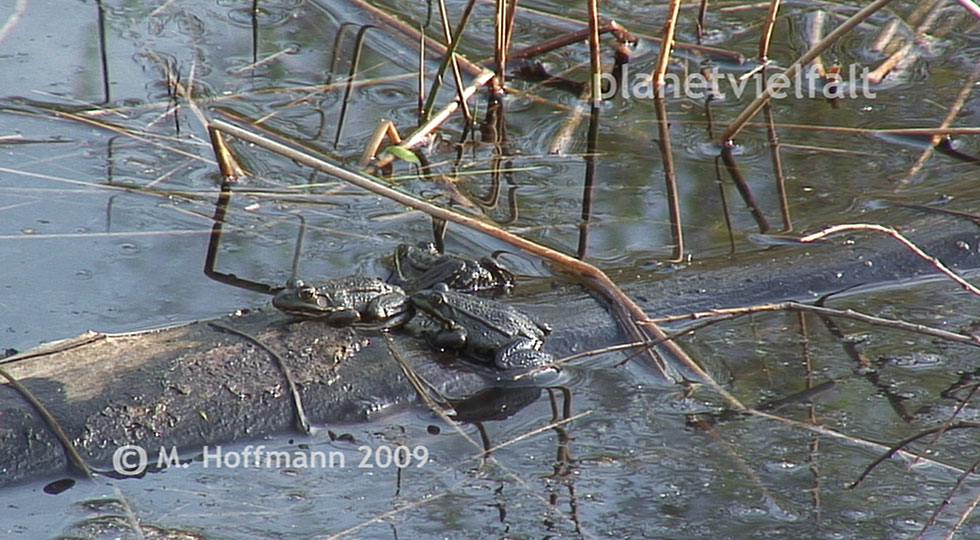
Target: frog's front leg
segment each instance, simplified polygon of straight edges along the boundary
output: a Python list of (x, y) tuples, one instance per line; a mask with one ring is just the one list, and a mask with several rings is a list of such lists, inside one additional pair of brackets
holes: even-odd
[(460, 350), (465, 347), (467, 339), (467, 330), (462, 326), (453, 323), (440, 331), (435, 337), (435, 341), (438, 346), (445, 349)]
[(407, 321), (413, 315), (409, 297), (401, 293), (390, 293), (381, 295), (373, 299), (366, 305), (363, 313), (361, 314), (364, 320), (382, 322), (384, 328), (391, 328), (399, 325)]
[(352, 308), (348, 308), (344, 309), (336, 310), (328, 314), (324, 319), (328, 324), (339, 326), (345, 326), (360, 322), (362, 319), (361, 313), (357, 310)]
[(525, 369), (538, 367), (552, 363), (554, 359), (551, 354), (539, 350), (541, 341), (520, 338), (498, 349), (494, 355), (494, 364), (497, 368), (502, 370)]

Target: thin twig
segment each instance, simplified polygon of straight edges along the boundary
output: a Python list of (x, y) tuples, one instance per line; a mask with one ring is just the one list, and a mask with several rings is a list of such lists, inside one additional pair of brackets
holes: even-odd
[(767, 304), (738, 308), (715, 309), (683, 315), (653, 318), (649, 321), (662, 323), (709, 318), (713, 323), (731, 320), (744, 316), (762, 312), (791, 311), (808, 312), (823, 316), (852, 319), (878, 326), (887, 327), (931, 336), (955, 342), (976, 346), (980, 346), (980, 337), (960, 334), (924, 325), (911, 323), (905, 321), (878, 317), (850, 310), (841, 310), (790, 301), (781, 303)]
[(17, 0), (12, 12), (4, 24), (0, 28), (0, 44), (7, 36), (20, 22), (26, 10), (28, 4), (28, 0)]
[(972, 422), (959, 422), (953, 425), (934, 428), (926, 430), (905, 439), (896, 444), (866, 467), (856, 480), (849, 485), (847, 489), (853, 489), (865, 479), (878, 465), (891, 457), (900, 451), (909, 444), (923, 437), (936, 432), (941, 429), (948, 431), (956, 429), (976, 428), (980, 428), (980, 423)]
[(26, 387), (4, 369), (0, 367), (0, 376), (4, 377), (13, 388), (32, 405), (61, 444), (70, 462), (77, 471), (91, 478), (94, 472), (88, 465), (59, 423), (39, 399)]
[(963, 511), (955, 524), (953, 525), (944, 540), (952, 540), (955, 535), (961, 528), (980, 503), (980, 489)]
[(939, 271), (954, 281), (972, 294), (980, 296), (980, 290), (956, 274), (938, 259), (928, 254), (904, 236), (894, 229), (880, 225), (872, 224), (857, 223), (836, 225), (800, 238), (800, 242), (809, 243), (841, 232), (852, 231), (870, 231), (883, 233), (893, 238), (903, 244), (917, 256), (928, 262)]
[[(980, 389), (980, 382), (973, 385), (971, 390), (968, 395), (963, 398), (959, 403), (948, 419), (940, 426), (940, 430), (936, 432), (936, 434), (931, 441), (929, 441), (923, 452), (924, 454), (931, 453), (935, 445), (958, 416), (967, 406)], [(908, 468), (915, 466), (918, 462), (918, 458), (909, 464)]]
[(448, 400), (436, 387), (424, 379), (410, 366), (395, 346), (390, 334), (385, 332), (383, 336), (390, 353), (407, 379), (423, 402), (430, 410), (449, 422), (453, 421), (449, 415), (454, 410)]
[(934, 525), (942, 510), (948, 506), (952, 501), (953, 496), (958, 492), (963, 485), (980, 466), (980, 458), (978, 458), (969, 469), (960, 474), (954, 486), (950, 488), (949, 492), (944, 499), (935, 509), (930, 517), (924, 525), (922, 529), (914, 538), (914, 540), (921, 540), (932, 525)]
[(293, 405), (296, 412), (298, 426), (304, 434), (310, 435), (315, 433), (306, 415), (299, 392), (294, 379), (288, 366), (280, 355), (263, 342), (256, 337), (244, 331), (232, 327), (216, 321), (212, 321), (208, 324), (217, 329), (237, 335), (253, 343), (272, 356), (285, 379), (291, 395)]

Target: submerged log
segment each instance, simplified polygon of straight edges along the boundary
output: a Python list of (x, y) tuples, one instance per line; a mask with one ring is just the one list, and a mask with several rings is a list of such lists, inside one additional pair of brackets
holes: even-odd
[[(316, 321), (295, 322), (275, 311), (265, 309), (225, 318), (124, 335), (86, 334), (70, 340), (51, 343), (4, 360), (0, 365), (37, 396), (52, 413), (87, 460), (104, 466), (119, 446), (134, 444), (149, 449), (167, 447), (190, 448), (288, 431), (295, 425), (295, 415), (286, 382), (273, 357), (253, 341), (218, 327), (222, 324), (248, 333), (283, 357), (297, 383), (301, 399), (312, 422), (329, 425), (365, 421), (392, 408), (414, 402), (418, 397), (379, 334), (370, 331), (331, 327)], [(629, 273), (609, 273), (653, 316), (795, 299), (801, 300), (863, 284), (876, 284), (934, 273), (934, 269), (888, 238), (865, 237), (851, 245), (832, 243), (791, 248), (779, 247), (740, 259), (738, 268), (696, 263), (661, 279)], [(579, 286), (568, 285), (524, 294), (509, 300), (554, 327), (545, 347), (556, 356), (617, 343), (624, 339), (608, 311)], [(7, 383), (0, 385), (0, 484), (67, 471), (65, 451), (34, 409)], [(973, 223), (936, 214), (919, 218), (902, 229), (921, 246), (955, 269), (980, 268), (980, 229)], [(460, 363), (446, 362), (417, 339), (396, 331), (392, 336), (395, 349), (421, 376), (448, 396), (463, 397), (487, 388), (493, 383)]]

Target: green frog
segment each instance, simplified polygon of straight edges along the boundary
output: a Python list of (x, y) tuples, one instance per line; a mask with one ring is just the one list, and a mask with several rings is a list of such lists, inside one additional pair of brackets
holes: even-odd
[(410, 296), (411, 303), (418, 310), (430, 317), (441, 327), (431, 336), (437, 346), (458, 351), (479, 361), (492, 363), (496, 368), (504, 370), (533, 368), (553, 362), (551, 355), (540, 350), (544, 338), (550, 331), (550, 327), (533, 319), (512, 307), (495, 301), (449, 290), (445, 284), (440, 283), (430, 289), (418, 291)]
[(273, 297), (273, 305), (283, 312), (307, 318), (317, 318), (338, 326), (360, 323), (372, 323), (381, 328), (392, 328), (406, 322), (412, 315), (411, 305), (408, 297), (402, 289), (396, 285), (389, 284), (380, 279), (356, 275), (315, 282), (307, 284), (297, 279), (290, 279), (285, 288)]
[(402, 284), (411, 291), (428, 289), (439, 283), (444, 283), (452, 290), (467, 292), (473, 292), (489, 290), (508, 291), (514, 284), (514, 274), (492, 258), (486, 257), (476, 260), (450, 254), (441, 254), (432, 243), (422, 243), (416, 246), (401, 243), (397, 248), (394, 256), (396, 273)]

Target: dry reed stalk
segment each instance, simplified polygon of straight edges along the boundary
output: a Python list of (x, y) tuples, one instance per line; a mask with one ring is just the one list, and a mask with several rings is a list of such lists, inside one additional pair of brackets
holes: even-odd
[(879, 31), (875, 39), (870, 46), (870, 50), (876, 52), (881, 52), (886, 51), (890, 43), (892, 43), (894, 39), (901, 22), (897, 17), (888, 21)]
[[(789, 211), (788, 198), (785, 185), (785, 179), (782, 168), (779, 142), (771, 107), (768, 102), (764, 108), (764, 112), (771, 159), (776, 180), (776, 185), (779, 198), (780, 210), (783, 223), (783, 232), (789, 232), (792, 228), (792, 223)], [(774, 27), (778, 13), (780, 0), (771, 0), (764, 25), (759, 44), (759, 60), (764, 66), (768, 61), (768, 56)], [(764, 67), (762, 73), (766, 73)]]
[(494, 81), (494, 90), (499, 91), (505, 88), (506, 82), (506, 74), (507, 50), (509, 46), (507, 27), (507, 0), (496, 0), (495, 11), (495, 28), (494, 51), (494, 67), (496, 75)]
[(683, 262), (685, 248), (679, 197), (670, 134), (670, 125), (665, 102), (665, 75), (673, 45), (681, 0), (671, 0), (666, 21), (664, 27), (661, 47), (652, 77), (654, 84), (654, 101), (656, 112), (659, 144), (662, 156), (667, 200), (670, 217), (672, 239), (674, 246), (670, 262)]
[(425, 76), (425, 60), (426, 42), (425, 35), (420, 25), (419, 36), (419, 45), (417, 89), (418, 124), (422, 124), (427, 114), (425, 103), (426, 103)]
[(392, 144), (396, 145), (401, 142), (401, 138), (395, 126), (390, 120), (382, 119), (373, 133), (366, 145), (358, 164), (362, 168), (369, 165), (371, 160), (379, 151), (386, 137)]
[(674, 42), (677, 20), (681, 3), (680, 0), (670, 0), (668, 7), (668, 13), (663, 32), (661, 47), (656, 65), (652, 75), (656, 93), (662, 96), (665, 85), (665, 81), (664, 76), (666, 72)]
[[(465, 7), (456, 32), (452, 31), (444, 0), (438, 0), (440, 18), (448, 53), (449, 66), (452, 72), (455, 85), (465, 121), (469, 126), (474, 122), (467, 100), (463, 99), (462, 93), (464, 89), (458, 58), (461, 58), (455, 53), (473, 6), (476, 0), (470, 0)], [(430, 101), (434, 102), (437, 93), (436, 84), (442, 79), (444, 67), (440, 67), (436, 74)], [(431, 110), (432, 104), (426, 105), (426, 111)]]
[(600, 74), (602, 73), (601, 60), (599, 46), (599, 26), (597, 0), (587, 0), (588, 12), (588, 38), (590, 54), (590, 70), (591, 92), (591, 99), (593, 106), (597, 106), (601, 101), (601, 83)]
[[(510, 54), (511, 58), (518, 59), (535, 57), (545, 53), (589, 38), (590, 32), (590, 28), (583, 28), (583, 29), (568, 33), (552, 39), (532, 45), (526, 47)], [(614, 21), (607, 21), (598, 27), (598, 34), (608, 33), (612, 33), (619, 43), (636, 41), (636, 36)]]
[(793, 227), (789, 208), (788, 195), (786, 187), (786, 181), (782, 166), (780, 148), (780, 142), (776, 129), (771, 104), (766, 104), (764, 110), (764, 114), (767, 126), (767, 137), (769, 144), (770, 153), (779, 201), (780, 210), (783, 226), (782, 233), (787, 233), (792, 231)]
[(768, 58), (768, 54), (774, 27), (780, 4), (780, 0), (771, 0), (760, 38), (759, 49), (759, 61), (763, 63), (767, 62)]

